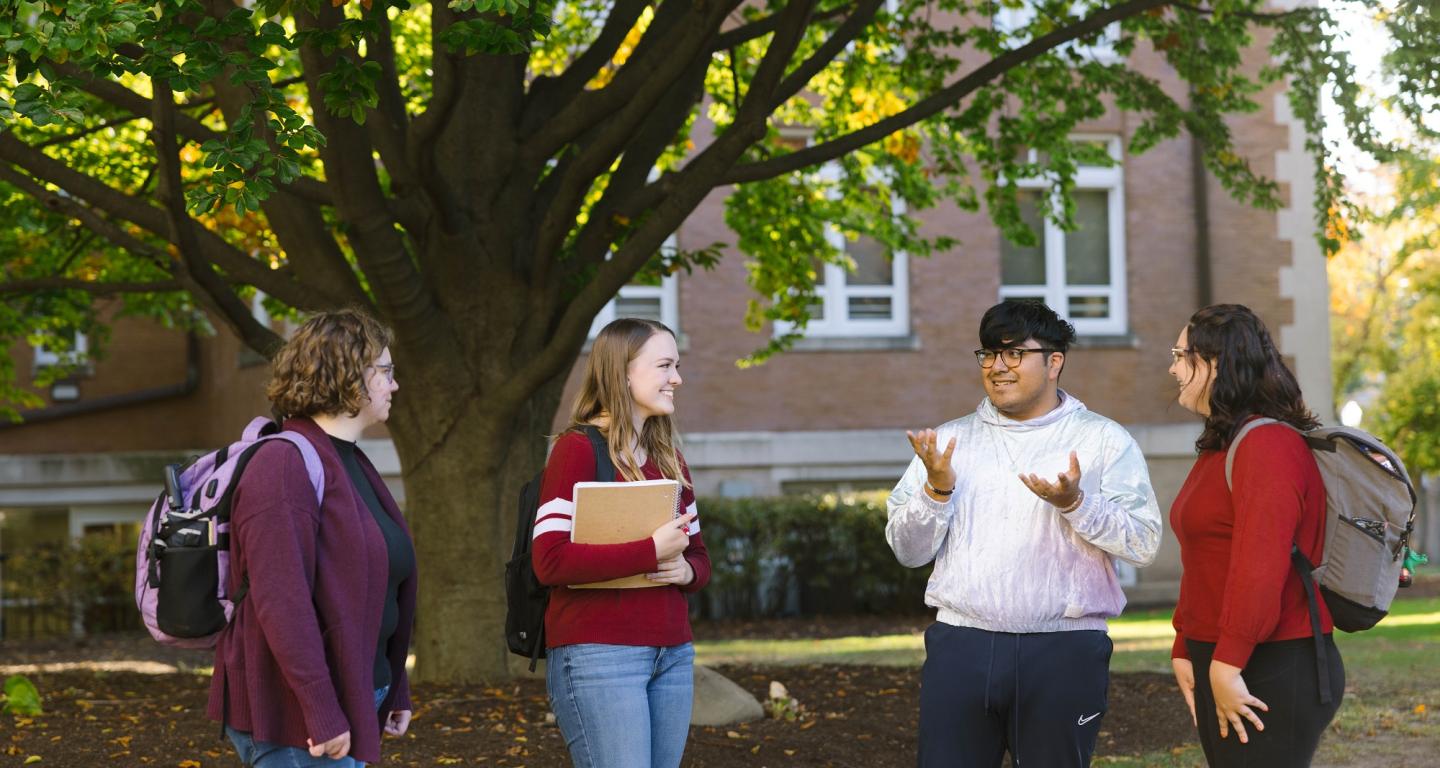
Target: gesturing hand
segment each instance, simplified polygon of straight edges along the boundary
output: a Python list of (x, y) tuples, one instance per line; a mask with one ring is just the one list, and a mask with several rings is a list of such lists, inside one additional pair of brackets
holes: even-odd
[(1081, 476), (1081, 471), (1076, 452), (1072, 451), (1069, 456), (1069, 469), (1059, 474), (1056, 480), (1052, 482), (1032, 473), (1021, 473), (1018, 478), (1034, 493), (1047, 502), (1062, 509), (1072, 506), (1079, 498), (1081, 493), (1079, 483)]
[(1250, 694), (1241, 674), (1240, 668), (1222, 662), (1212, 661), (1209, 673), (1221, 738), (1227, 738), (1229, 730), (1233, 727), (1241, 743), (1248, 743), (1248, 736), (1243, 722), (1248, 719), (1258, 731), (1263, 731), (1264, 725), (1254, 710), (1257, 709), (1268, 712), (1268, 705)]
[(921, 460), (927, 470), (928, 480), (931, 487), (943, 491), (954, 490), (957, 480), (951, 461), (956, 445), (956, 438), (952, 437), (943, 452), (938, 449), (936, 430), (926, 429), (918, 432), (907, 431), (906, 435), (916, 454)]

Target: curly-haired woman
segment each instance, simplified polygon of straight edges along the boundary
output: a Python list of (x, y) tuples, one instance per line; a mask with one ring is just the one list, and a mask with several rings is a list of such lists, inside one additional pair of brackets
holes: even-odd
[[(1170, 520), (1180, 545), (1183, 574), (1173, 621), (1177, 636), (1171, 655), (1176, 679), (1195, 720), (1206, 759), (1210, 766), (1308, 766), (1321, 736), (1338, 709), (1344, 689), (1344, 668), (1331, 635), (1332, 620), (1324, 601), (1318, 601), (1321, 654), (1313, 637), (1305, 590), (1290, 555), (1294, 546), (1311, 562), (1321, 562), (1327, 495), (1316, 463), (1299, 432), (1318, 425), (1261, 320), (1245, 306), (1214, 305), (1196, 312), (1177, 338), (1170, 369), (1179, 386), (1178, 403), (1204, 418), (1204, 429), (1197, 442), (1199, 457), (1173, 503)], [(1262, 416), (1282, 423), (1255, 426), (1236, 447), (1231, 482), (1226, 479), (1226, 454), (1245, 423)]]
[(366, 427), (386, 421), (397, 385), (388, 329), (360, 311), (347, 310), (318, 314), (305, 322), (275, 358), (267, 394), (285, 429), (303, 434), (313, 445), (325, 470), (323, 502), (318, 503), (301, 454), (288, 442), (267, 442), (255, 452), (234, 492), (231, 521), (231, 591), (248, 588), (218, 642), (208, 708), (209, 717), (221, 721), (243, 764), (257, 768), (312, 766), (351, 768), (380, 760), (381, 730), (398, 736), (406, 731), (412, 713), (405, 667), (415, 608), (415, 557), (408, 526), (382, 480), (356, 443)]

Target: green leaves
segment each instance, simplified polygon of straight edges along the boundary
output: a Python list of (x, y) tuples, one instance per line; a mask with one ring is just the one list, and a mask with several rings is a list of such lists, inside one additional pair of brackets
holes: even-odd
[(339, 117), (348, 117), (363, 125), (365, 121), (365, 111), (376, 106), (378, 99), (375, 83), (382, 69), (378, 62), (370, 61), (357, 65), (348, 58), (343, 56), (336, 59), (334, 66), (328, 73), (320, 76), (319, 80), (324, 96), (324, 103), (327, 110)]
[(27, 678), (21, 675), (10, 675), (4, 683), (4, 695), (0, 702), (0, 712), (23, 716), (33, 716), (43, 714), (39, 692), (33, 683)]
[(544, 38), (550, 31), (550, 22), (548, 18), (530, 14), (515, 17), (508, 22), (493, 21), (485, 18), (471, 19), (454, 23), (442, 33), (441, 40), (448, 48), (467, 54), (519, 55), (530, 51), (533, 41)]

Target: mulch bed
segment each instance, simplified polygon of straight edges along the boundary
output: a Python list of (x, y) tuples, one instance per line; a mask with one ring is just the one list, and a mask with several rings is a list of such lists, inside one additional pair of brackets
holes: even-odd
[[(0, 766), (23, 765), (32, 755), (42, 758), (33, 765), (73, 767), (103, 765), (205, 768), (236, 765), (229, 745), (216, 739), (216, 726), (203, 716), (208, 678), (188, 673), (152, 674), (71, 669), (30, 674), (44, 696), (46, 715), (32, 718), (0, 717)], [(790, 667), (719, 667), (720, 671), (764, 700), (771, 680), (781, 680), (804, 709), (797, 721), (764, 720), (728, 728), (692, 728), (685, 764), (697, 768), (758, 768), (762, 766), (913, 766), (918, 700), (918, 669), (909, 668), (815, 665)], [(418, 685), (414, 695), (419, 707), (410, 733), (402, 739), (386, 739), (384, 766), (472, 765), (541, 768), (564, 768), (570, 765), (557, 727), (549, 723), (543, 681), (525, 678), (498, 687)], [(1170, 748), (1193, 740), (1190, 722), (1168, 675), (1139, 673), (1114, 675), (1099, 754), (1132, 754)]]

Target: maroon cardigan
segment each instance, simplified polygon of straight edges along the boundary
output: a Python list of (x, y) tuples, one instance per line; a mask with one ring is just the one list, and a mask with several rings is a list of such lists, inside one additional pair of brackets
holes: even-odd
[[(374, 705), (373, 667), (388, 577), (388, 554), (381, 529), (354, 487), (330, 438), (309, 418), (288, 419), (283, 426), (307, 437), (318, 452), (325, 474), (324, 503), (319, 506), (298, 449), (276, 440), (256, 450), (236, 487), (232, 506), (230, 587), (233, 592), (247, 574), (250, 588), (218, 642), (207, 712), (212, 720), (227, 718), (227, 724), (262, 741), (304, 748), (307, 738), (318, 745), (350, 730), (352, 757), (367, 763), (379, 763), (381, 728), (391, 710), (412, 710), (405, 667), (416, 604), (416, 579), (413, 575), (399, 586), (399, 625), (387, 649), (393, 685), (377, 715)], [(387, 513), (409, 535), (405, 519), (371, 463), (358, 452), (363, 469)]]

